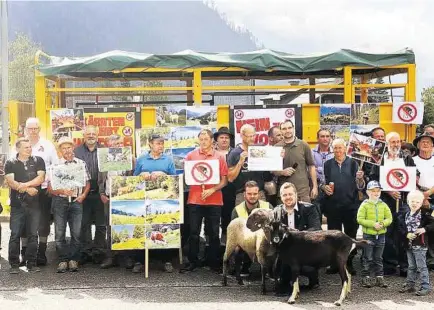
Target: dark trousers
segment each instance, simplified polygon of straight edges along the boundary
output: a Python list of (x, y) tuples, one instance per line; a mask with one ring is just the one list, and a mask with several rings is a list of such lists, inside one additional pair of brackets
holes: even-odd
[(41, 211), (38, 233), (39, 237), (48, 237), (50, 233), (50, 226), (52, 217), (51, 208), (52, 203), (52, 199), (48, 194), (47, 190), (43, 189), (40, 193), (39, 198), (39, 203)]
[(198, 264), (199, 244), (199, 236), (203, 219), (207, 220), (209, 224), (208, 234), (209, 232), (209, 245), (208, 260), (212, 267), (217, 267), (219, 260), (220, 239), (219, 238), (219, 228), (221, 212), (221, 206), (211, 206), (189, 205), (190, 236), (189, 239), (189, 252), (188, 256), (190, 263)]
[(406, 241), (401, 238), (399, 230), (399, 222), (398, 217), (401, 215), (406, 213), (409, 209), (406, 204), (401, 204), (400, 208), (399, 213), (396, 213), (395, 203), (393, 203), (393, 206), (389, 204), (388, 205), (392, 212), (393, 220), (392, 224), (387, 228), (386, 236), (385, 245), (383, 256), (383, 260), (384, 270), (390, 270), (394, 272), (399, 264), (401, 271), (406, 270), (408, 266), (407, 257), (404, 242)]
[[(69, 202), (68, 198), (58, 197), (53, 197), (52, 202), (52, 208), (54, 216), (56, 249), (59, 257), (59, 262), (66, 262), (70, 260), (79, 261), (80, 257), (80, 234), (82, 223), (83, 205), (77, 202)], [(69, 246), (67, 245), (65, 236), (66, 234), (66, 225), (69, 224), (71, 238)]]
[[(327, 224), (328, 230), (337, 230), (342, 231), (342, 225), (344, 228), (344, 233), (348, 235), (348, 236), (352, 238), (356, 238), (357, 234), (358, 227), (357, 218), (357, 210), (351, 209), (347, 210), (342, 208), (337, 208), (334, 210), (327, 210)], [(348, 258), (348, 262), (351, 263), (353, 258), (357, 254), (357, 250), (355, 248), (350, 254)]]
[(222, 189), (223, 199), (223, 205), (221, 211), (221, 222), (222, 234), (226, 234), (227, 230), (227, 228), (231, 220), (231, 218), (232, 212), (235, 207), (235, 189), (233, 185), (232, 184), (228, 184), (227, 186)]
[(383, 268), (383, 258), (382, 258), (385, 242), (385, 234), (377, 235), (373, 235), (363, 234), (363, 239), (366, 240), (371, 241), (371, 244), (367, 245), (364, 249), (363, 253), (362, 266), (363, 264), (362, 275), (363, 277), (370, 276), (372, 271), (376, 277), (382, 276), (384, 275)]
[(189, 211), (187, 202), (188, 200), (188, 192), (184, 192), (183, 212), (184, 218), (183, 224), (181, 224), (181, 246), (184, 247), (188, 242), (190, 234), (190, 230)]
[[(278, 290), (281, 292), (286, 292), (290, 289), (290, 285), (294, 285), (291, 282), (292, 274), (290, 265), (283, 264), (285, 265), (280, 265), (279, 269), (274, 271), (279, 273)], [(309, 281), (309, 286), (311, 287), (316, 284), (319, 284), (319, 280), (318, 271), (316, 268), (308, 266), (301, 266), (300, 271), (300, 275), (307, 277)]]
[[(107, 231), (106, 214), (104, 209), (104, 205), (100, 199), (100, 195), (96, 192), (91, 192), (86, 198), (83, 203), (83, 214), (82, 218), (80, 239), (82, 252), (90, 256), (95, 255), (100, 255), (105, 253), (106, 245), (106, 237)], [(92, 246), (92, 237), (91, 226), (94, 222), (95, 226), (95, 236)]]
[(10, 223), (11, 234), (9, 244), (9, 261), (12, 266), (19, 266), (20, 244), (20, 238), (22, 235), (26, 235), (28, 240), (24, 259), (29, 264), (36, 264), (37, 248), (37, 241), (38, 237), (37, 235), (40, 217), (40, 212), (39, 203), (37, 200), (25, 206), (23, 204), (11, 206)]

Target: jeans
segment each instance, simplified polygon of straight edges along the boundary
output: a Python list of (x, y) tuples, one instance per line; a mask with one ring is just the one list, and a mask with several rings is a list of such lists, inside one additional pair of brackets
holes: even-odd
[(384, 275), (383, 268), (383, 261), (382, 257), (385, 244), (385, 234), (375, 235), (363, 234), (363, 239), (373, 242), (364, 248), (363, 254), (363, 258), (362, 262), (363, 266), (362, 273), (362, 277), (370, 276), (371, 271), (373, 271), (376, 277)]
[(35, 264), (37, 255), (37, 242), (38, 238), (37, 234), (38, 230), (40, 215), (40, 210), (38, 201), (36, 200), (23, 207), (23, 204), (11, 206), (10, 223), (11, 234), (9, 244), (9, 262), (11, 266), (19, 266), (20, 244), (20, 238), (24, 233), (27, 237), (28, 241), (24, 260), (29, 264)]
[(199, 246), (199, 236), (203, 219), (208, 220), (209, 226), (208, 232), (209, 234), (209, 262), (212, 267), (217, 267), (219, 262), (220, 239), (219, 238), (219, 228), (221, 212), (221, 206), (212, 206), (188, 205), (189, 213), (190, 227), (189, 250), (189, 255), (188, 253), (189, 262), (196, 264), (198, 263)]
[(426, 262), (426, 258), (427, 248), (425, 247), (419, 247), (417, 248), (415, 247), (407, 250), (408, 268), (406, 281), (408, 286), (414, 287), (416, 283), (417, 277), (417, 273), (420, 273), (421, 289), (430, 289), (429, 274)]
[[(90, 256), (93, 254), (101, 254), (105, 253), (106, 245), (106, 237), (107, 231), (106, 224), (106, 214), (104, 206), (102, 202), (98, 193), (89, 193), (83, 203), (83, 210), (81, 232), (80, 240), (81, 244), (81, 251), (85, 253)], [(94, 222), (95, 226), (95, 234), (94, 241), (92, 247), (92, 237), (91, 226)]]
[[(58, 197), (53, 197), (52, 202), (52, 208), (54, 216), (56, 249), (58, 253), (59, 262), (66, 262), (70, 260), (79, 261), (80, 257), (80, 236), (82, 220), (83, 208), (82, 204), (75, 202), (68, 202), (68, 198)], [(67, 223), (69, 225), (71, 237), (69, 247), (66, 243), (66, 239), (65, 236)]]

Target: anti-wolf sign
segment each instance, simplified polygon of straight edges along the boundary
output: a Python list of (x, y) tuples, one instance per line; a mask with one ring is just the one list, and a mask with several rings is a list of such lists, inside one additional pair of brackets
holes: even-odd
[(380, 183), (385, 191), (403, 191), (408, 192), (416, 189), (416, 167), (396, 167), (380, 166)]
[(256, 128), (255, 144), (260, 145), (268, 145), (268, 131), (271, 127), (280, 125), (284, 121), (289, 119), (295, 124), (295, 116), (296, 112), (295, 107), (281, 108), (265, 108), (260, 107), (256, 108), (250, 108), (246, 109), (240, 108), (234, 108), (234, 112), (233, 116), (235, 133), (235, 145), (241, 143), (240, 130), (244, 124), (249, 124)]
[(422, 124), (424, 111), (424, 104), (421, 102), (399, 102), (393, 104), (393, 123), (416, 124)]
[(184, 166), (185, 180), (187, 185), (217, 184), (220, 182), (219, 167), (219, 160), (194, 160), (192, 161), (184, 161)]

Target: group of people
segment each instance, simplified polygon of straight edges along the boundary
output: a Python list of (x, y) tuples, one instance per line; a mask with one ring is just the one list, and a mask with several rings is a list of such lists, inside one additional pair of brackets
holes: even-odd
[[(221, 244), (225, 243), (227, 227), (234, 217), (247, 217), (254, 208), (274, 208), (277, 218), (291, 228), (301, 230), (321, 230), (322, 216), (327, 219), (327, 228), (341, 230), (354, 239), (361, 224), (365, 238), (373, 242), (363, 252), (363, 285), (370, 288), (373, 284), (370, 278), (370, 265), (374, 265), (375, 283), (379, 286), (386, 286), (382, 275), (399, 273), (407, 278), (406, 292), (414, 288), (416, 271), (421, 272), (422, 288), (418, 293), (424, 295), (430, 290), (427, 267), (434, 268), (433, 252), (434, 234), (432, 204), (434, 189), (434, 159), (433, 155), (434, 125), (427, 125), (423, 134), (416, 138), (413, 144), (402, 144), (400, 135), (395, 132), (386, 133), (383, 128), (376, 128), (370, 133), (374, 139), (386, 141), (387, 147), (381, 165), (414, 166), (418, 169), (417, 191), (409, 193), (381, 191), (378, 166), (366, 164), (362, 166), (354, 159), (346, 155), (346, 142), (339, 138), (332, 140), (332, 133), (325, 128), (317, 132), (318, 145), (311, 149), (307, 143), (296, 136), (293, 121), (287, 120), (269, 130), (269, 145), (282, 147), (283, 171), (250, 171), (248, 164), (248, 148), (255, 143), (256, 129), (247, 123), (240, 128), (241, 143), (232, 148), (234, 136), (226, 126), (214, 133), (208, 129), (202, 129), (198, 135), (198, 147), (187, 155), (184, 160), (218, 160), (220, 183), (212, 185), (197, 185), (185, 186), (184, 200), (184, 223), (181, 227), (182, 244), (188, 246), (188, 261), (179, 271), (188, 272), (206, 264), (214, 271), (221, 271)], [(76, 271), (85, 262), (93, 262), (107, 268), (117, 265), (124, 258), (123, 263), (134, 272), (142, 272), (144, 251), (111, 251), (109, 216), (109, 178), (116, 175), (140, 175), (147, 179), (176, 174), (173, 159), (164, 152), (164, 137), (154, 133), (149, 139), (149, 151), (134, 160), (133, 171), (99, 172), (97, 159), (98, 139), (98, 128), (88, 125), (83, 131), (83, 144), (77, 147), (70, 138), (62, 137), (56, 146), (40, 136), (39, 119), (31, 118), (26, 121), (25, 136), (16, 142), (16, 153), (5, 164), (6, 181), (11, 190), (11, 235), (9, 245), (9, 259), (12, 273), (18, 273), (20, 264), (26, 264), (29, 272), (40, 271), (39, 266), (47, 265), (46, 250), (51, 221), (54, 220), (56, 247), (59, 259), (57, 272)], [(47, 171), (57, 164), (72, 164), (86, 165), (86, 184), (83, 188), (53, 190)], [(208, 247), (204, 259), (199, 259), (200, 237), (203, 223)], [(317, 270), (306, 265), (310, 288), (319, 285)], [(161, 253), (165, 271), (171, 272), (173, 252), (168, 250)], [(107, 147), (123, 147), (121, 136), (113, 135), (107, 139)], [(348, 268), (350, 273), (355, 273), (352, 263), (356, 250), (349, 257)], [(66, 223), (70, 228), (71, 239), (68, 246), (65, 239)], [(281, 276), (289, 281), (290, 266), (285, 266)], [(248, 274), (250, 263), (246, 257), (243, 272)], [(329, 266), (326, 273), (337, 273), (337, 266)], [(93, 238), (91, 225), (95, 225), (95, 234)], [(428, 251), (427, 260), (422, 259)]]

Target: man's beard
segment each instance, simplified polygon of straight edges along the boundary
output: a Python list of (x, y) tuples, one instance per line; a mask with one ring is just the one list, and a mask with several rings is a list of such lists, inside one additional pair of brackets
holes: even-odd
[(400, 151), (400, 148), (391, 148), (390, 150), (389, 148), (389, 153), (392, 155), (398, 155)]

